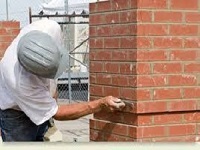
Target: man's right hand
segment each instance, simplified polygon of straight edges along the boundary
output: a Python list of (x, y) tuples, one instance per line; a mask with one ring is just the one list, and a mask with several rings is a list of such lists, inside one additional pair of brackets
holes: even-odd
[(104, 108), (105, 106), (107, 110), (108, 109), (110, 111), (121, 110), (125, 107), (125, 103), (121, 100), (115, 97), (111, 96), (107, 96), (107, 97), (102, 98), (102, 104)]

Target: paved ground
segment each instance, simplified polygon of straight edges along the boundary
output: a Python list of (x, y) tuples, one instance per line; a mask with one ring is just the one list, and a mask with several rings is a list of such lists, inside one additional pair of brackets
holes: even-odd
[[(89, 142), (89, 118), (93, 117), (91, 116), (93, 115), (89, 115), (84, 117), (83, 117), (77, 120), (69, 121), (55, 121), (55, 125), (62, 135), (62, 142)], [(61, 104), (69, 104), (68, 100), (67, 102), (66, 100), (64, 101), (58, 101), (60, 105)], [(55, 141), (56, 139), (57, 138), (59, 138), (59, 134), (56, 138), (56, 135), (55, 137)], [(74, 102), (69, 102), (71, 103), (73, 103)]]
[(59, 131), (61, 132), (62, 136), (62, 142), (89, 142), (89, 120), (90, 116), (87, 116), (80, 119), (72, 121), (55, 121), (56, 126)]

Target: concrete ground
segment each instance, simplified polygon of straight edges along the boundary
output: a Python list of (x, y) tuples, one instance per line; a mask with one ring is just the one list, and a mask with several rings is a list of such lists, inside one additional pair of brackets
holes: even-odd
[[(92, 116), (87, 116), (80, 119), (72, 121), (55, 121), (55, 125), (62, 135), (62, 142), (89, 142), (89, 118)], [(57, 138), (61, 138), (58, 136), (54, 138), (56, 139)]]
[[(70, 121), (54, 121), (55, 123), (56, 128), (59, 130), (62, 136), (62, 142), (89, 142), (89, 119), (92, 118), (92, 115), (88, 115), (88, 116), (83, 117), (79, 119)], [(70, 102), (66, 100), (58, 100), (58, 104), (62, 104), (77, 103), (77, 102), (72, 101)], [(53, 141), (57, 140), (56, 139), (57, 137), (58, 141), (60, 137), (59, 133), (57, 136), (55, 136)]]

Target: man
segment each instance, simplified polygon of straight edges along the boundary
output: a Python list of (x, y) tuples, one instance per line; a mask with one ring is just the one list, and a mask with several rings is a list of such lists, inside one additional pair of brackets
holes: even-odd
[(88, 102), (75, 104), (63, 105), (58, 106), (55, 99), (50, 95), (50, 80), (58, 78), (69, 66), (67, 66), (68, 56), (67, 51), (61, 48), (62, 42), (62, 34), (60, 26), (54, 21), (43, 19), (44, 20), (37, 21), (23, 28), (19, 34), (7, 49), (1, 61), (0, 66), (0, 122), (1, 134), (3, 141), (43, 141), (44, 135), (48, 129), (49, 119), (52, 117), (57, 120), (74, 120), (86, 115), (94, 113), (106, 108), (112, 111), (115, 110), (121, 110), (125, 105), (120, 99), (110, 96)]

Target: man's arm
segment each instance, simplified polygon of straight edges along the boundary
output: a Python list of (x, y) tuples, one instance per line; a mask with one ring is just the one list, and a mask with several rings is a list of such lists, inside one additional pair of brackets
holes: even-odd
[(120, 99), (110, 96), (104, 98), (92, 101), (83, 103), (70, 104), (64, 105), (60, 105), (57, 112), (53, 117), (54, 119), (59, 120), (72, 120), (77, 119), (84, 116), (94, 113), (98, 112), (104, 108), (104, 107), (110, 110), (110, 111), (119, 110), (123, 109), (125, 105)]

